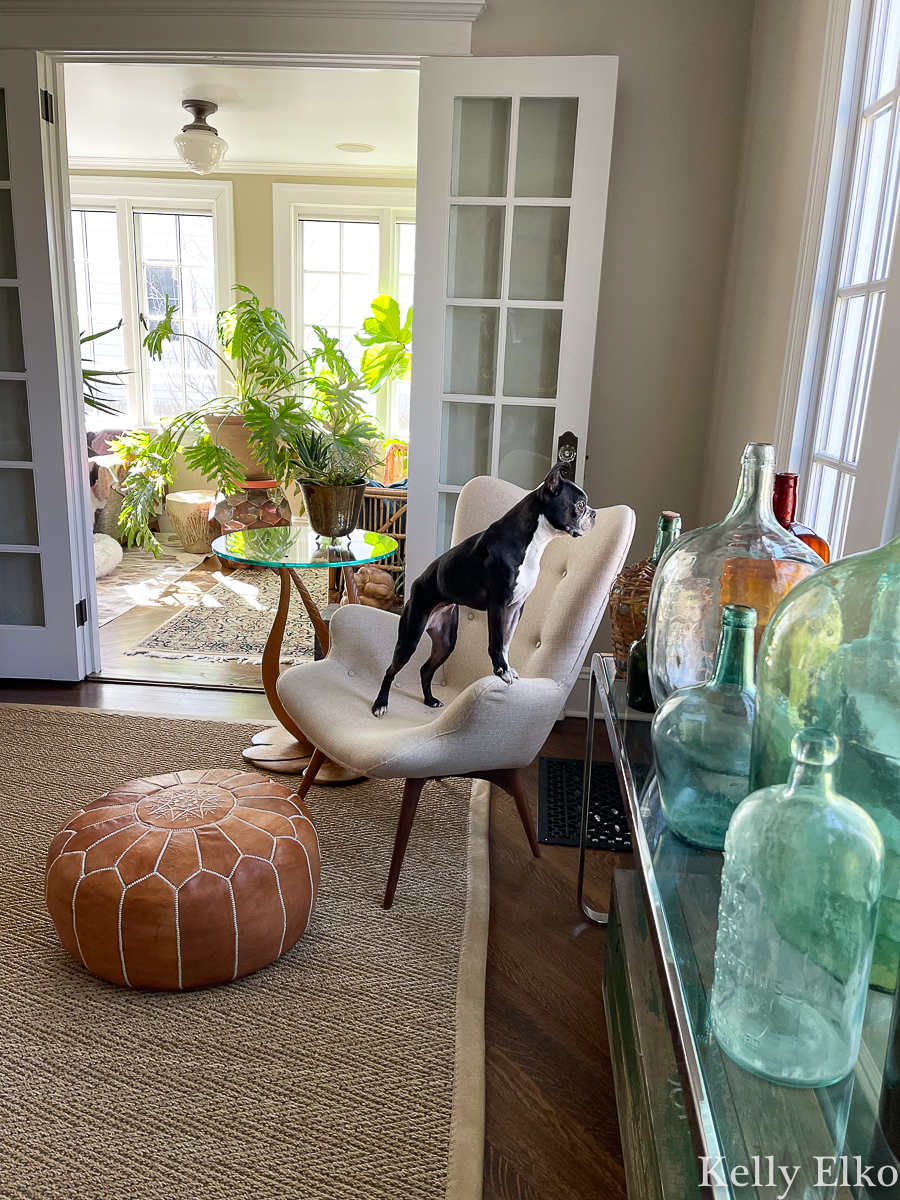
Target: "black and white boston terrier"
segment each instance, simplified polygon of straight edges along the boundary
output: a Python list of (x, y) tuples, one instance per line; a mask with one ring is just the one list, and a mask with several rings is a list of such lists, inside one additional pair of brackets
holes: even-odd
[(508, 684), (518, 677), (508, 661), (508, 650), (524, 605), (537, 581), (541, 559), (549, 542), (559, 535), (582, 536), (593, 530), (596, 515), (582, 489), (565, 477), (566, 465), (558, 462), (539, 486), (485, 530), (466, 539), (437, 558), (413, 584), (400, 618), (397, 645), (371, 712), (378, 718), (386, 713), (392, 680), (411, 658), (426, 629), (432, 642), (432, 653), (420, 672), (425, 705), (442, 707), (431, 691), (432, 676), (451, 654), (456, 643), (460, 605), (487, 612), (488, 650), (494, 673)]

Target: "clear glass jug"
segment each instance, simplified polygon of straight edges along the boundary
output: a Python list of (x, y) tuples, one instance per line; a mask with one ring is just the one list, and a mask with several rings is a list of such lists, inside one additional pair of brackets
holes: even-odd
[(651, 591), (647, 628), (649, 675), (653, 697), (658, 707), (676, 689), (707, 681), (712, 674), (723, 606), (731, 604), (753, 607), (758, 615), (757, 642), (776, 607), (790, 589), (824, 565), (820, 557), (776, 520), (772, 506), (775, 460), (774, 446), (750, 442), (743, 452), (741, 479), (733, 506), (722, 522), (684, 534), (669, 548), (657, 567)]

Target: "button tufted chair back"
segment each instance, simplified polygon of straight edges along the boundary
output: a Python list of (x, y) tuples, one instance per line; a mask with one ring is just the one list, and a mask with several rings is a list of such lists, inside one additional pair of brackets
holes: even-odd
[[(568, 694), (585, 660), (600, 623), (614, 579), (623, 566), (634, 533), (634, 514), (629, 507), (623, 505), (597, 510), (595, 529), (582, 539), (562, 536), (553, 540), (543, 554), (537, 585), (527, 600), (510, 648), (510, 663), (523, 678), (553, 678)], [(453, 546), (488, 527), (528, 493), (523, 488), (493, 477), (475, 477), (462, 488), (457, 505), (452, 536)], [(443, 669), (447, 685), (459, 690), (493, 672), (488, 656), (486, 614), (461, 607), (457, 647)]]

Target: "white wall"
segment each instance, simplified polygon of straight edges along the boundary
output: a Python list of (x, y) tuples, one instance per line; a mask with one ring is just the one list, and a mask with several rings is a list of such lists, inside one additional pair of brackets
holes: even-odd
[(753, 17), (753, 0), (492, 0), (473, 28), (472, 48), (475, 55), (556, 54), (618, 54), (619, 77), (585, 481), (592, 501), (602, 506), (624, 502), (636, 509), (637, 525), (632, 558), (649, 553), (659, 512), (665, 508), (681, 511), (687, 528), (697, 523), (721, 308), (731, 230)]
[(745, 119), (734, 226), (704, 475), (700, 520), (705, 523), (720, 519), (732, 501), (738, 477), (740, 454), (747, 440), (774, 442), (789, 326), (807, 199), (830, 7), (826, 0), (757, 0), (751, 48), (750, 84)]

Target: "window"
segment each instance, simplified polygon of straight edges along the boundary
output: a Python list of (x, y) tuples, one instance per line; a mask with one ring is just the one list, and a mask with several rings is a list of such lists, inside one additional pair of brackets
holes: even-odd
[[(858, 468), (866, 419), (880, 400), (871, 393), (886, 298), (890, 286), (900, 183), (900, 128), (898, 124), (900, 45), (900, 0), (870, 0), (861, 7), (863, 54), (851, 32), (846, 44), (845, 76), (851, 78), (848, 137), (836, 139), (831, 175), (839, 192), (838, 215), (822, 240), (816, 279), (825, 297), (820, 320), (810, 322), (802, 388), (808, 393), (796, 420), (793, 458), (805, 479), (801, 517), (831, 542), (833, 558), (843, 553), (854, 496), (869, 485)], [(881, 527), (868, 533), (869, 544), (878, 544)]]
[[(355, 336), (370, 313), (372, 299), (385, 292), (398, 299), (403, 317), (412, 303), (415, 245), (414, 196), (413, 189), (276, 184), (274, 188), (275, 237), (275, 306), (284, 313), (296, 344), (309, 347), (314, 337), (312, 325), (321, 325), (333, 336), (339, 336), (341, 347), (353, 364), (358, 365), (363, 351)], [(367, 405), (387, 437), (409, 438), (409, 382), (389, 382)]]
[[(121, 410), (125, 425), (154, 425), (217, 395), (223, 386), (217, 359), (200, 342), (215, 344), (216, 312), (232, 303), (231, 184), (173, 180), (84, 179), (72, 178), (72, 223), (79, 325), (82, 334), (99, 332), (123, 322), (121, 329), (84, 345), (83, 356), (102, 369), (124, 371), (123, 385), (106, 387), (111, 405)], [(148, 330), (154, 328), (165, 312), (166, 300), (178, 306), (176, 328), (200, 340), (167, 344), (161, 360), (151, 360), (142, 344)], [(91, 409), (90, 424), (97, 424), (98, 414)]]

